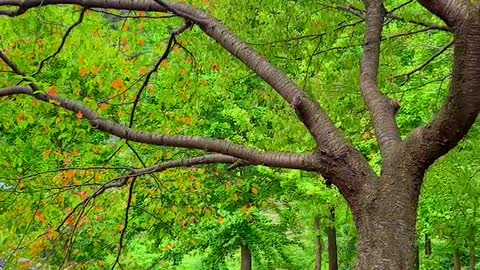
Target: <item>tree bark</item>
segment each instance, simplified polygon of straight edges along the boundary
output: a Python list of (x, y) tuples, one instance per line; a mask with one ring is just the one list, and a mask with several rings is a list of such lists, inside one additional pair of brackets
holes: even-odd
[(336, 238), (335, 217), (335, 211), (334, 207), (330, 207), (330, 217), (331, 225), (327, 227), (328, 247), (329, 266), (329, 270), (338, 270), (338, 262), (337, 243)]
[(321, 270), (322, 268), (322, 257), (323, 247), (322, 238), (320, 234), (321, 233), (320, 228), (320, 218), (317, 214), (314, 218), (314, 229), (316, 237), (315, 243), (316, 243), (315, 263), (315, 270)]
[(454, 254), (454, 270), (461, 270), (462, 266), (461, 261), (461, 256), (460, 252), (458, 248), (456, 248)]
[(475, 270), (476, 268), (476, 247), (475, 238), (473, 234), (471, 236), (469, 247), (469, 270)]
[(415, 172), (406, 164), (411, 160), (405, 152), (401, 161), (385, 162), (383, 176), (376, 180), (378, 185), (366, 189), (360, 200), (351, 206), (358, 232), (357, 253), (357, 270), (372, 270), (383, 269), (396, 270), (415, 269), (417, 253), (416, 240), (416, 228), (417, 208), (421, 182), (423, 175), (419, 172)]
[(249, 248), (246, 244), (242, 244), (241, 247), (241, 270), (251, 270), (252, 268), (252, 257), (251, 252)]

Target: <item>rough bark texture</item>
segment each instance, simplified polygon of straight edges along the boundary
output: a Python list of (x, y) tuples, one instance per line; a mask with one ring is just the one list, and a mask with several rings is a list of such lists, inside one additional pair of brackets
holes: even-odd
[(315, 270), (321, 270), (322, 268), (322, 260), (323, 246), (320, 227), (320, 218), (317, 214), (314, 218), (314, 231), (316, 235), (315, 244), (316, 248), (315, 257)]
[(338, 270), (338, 262), (337, 241), (336, 237), (335, 218), (335, 210), (332, 206), (330, 209), (330, 220), (331, 224), (327, 227), (326, 232), (327, 230), (328, 244), (328, 250), (329, 266), (329, 270)]
[(252, 257), (251, 252), (248, 246), (246, 245), (241, 245), (241, 270), (251, 270), (252, 268)]

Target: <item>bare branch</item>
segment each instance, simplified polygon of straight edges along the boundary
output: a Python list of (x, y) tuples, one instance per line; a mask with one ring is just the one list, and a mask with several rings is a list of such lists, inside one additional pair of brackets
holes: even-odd
[(375, 128), (376, 136), (384, 156), (391, 146), (400, 142), (400, 133), (395, 119), (395, 115), (399, 107), (398, 102), (391, 100), (382, 94), (379, 89), (377, 79), (379, 67), (380, 44), (381, 40), (383, 24), (385, 13), (383, 2), (379, 0), (365, 0), (366, 10), (366, 24), (365, 45), (363, 60), (362, 58), (360, 81), (362, 94), (367, 106), (372, 114)]

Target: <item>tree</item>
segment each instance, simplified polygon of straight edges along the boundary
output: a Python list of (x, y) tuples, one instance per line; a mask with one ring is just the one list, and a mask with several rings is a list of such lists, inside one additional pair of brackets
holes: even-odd
[[(93, 200), (109, 189), (129, 185), (129, 197), (126, 212), (127, 218), (122, 233), (122, 240), (128, 221), (129, 207), (136, 181), (141, 176), (157, 173), (171, 168), (223, 163), (234, 167), (260, 165), (279, 168), (296, 169), (315, 172), (337, 187), (348, 203), (353, 213), (358, 232), (357, 255), (357, 269), (413, 269), (416, 261), (416, 210), (425, 171), (440, 157), (457, 145), (474, 123), (480, 111), (480, 71), (478, 63), (480, 59), (480, 25), (479, 6), (467, 0), (419, 0), (420, 4), (443, 21), (447, 26), (433, 26), (452, 32), (454, 37), (454, 62), (450, 85), (450, 93), (444, 105), (429, 124), (417, 128), (406, 137), (401, 134), (395, 119), (400, 103), (382, 94), (378, 81), (380, 48), (385, 20), (395, 18), (381, 0), (364, 0), (365, 11), (350, 7), (341, 7), (364, 18), (366, 26), (364, 48), (360, 76), (360, 90), (366, 105), (371, 114), (382, 159), (381, 172), (377, 175), (360, 151), (344, 138), (341, 131), (333, 124), (318, 102), (303, 90), (286, 75), (226, 28), (220, 22), (203, 11), (182, 3), (169, 3), (161, 1), (75, 0), (34, 0), (30, 1), (10, 0), (0, 0), (1, 14), (13, 17), (22, 15), (31, 9), (54, 5), (75, 4), (83, 7), (82, 15), (86, 9), (103, 8), (167, 13), (185, 20), (184, 26), (173, 31), (165, 54), (159, 60), (134, 99), (129, 124), (124, 125), (105, 118), (79, 101), (61, 97), (53, 91), (48, 91), (20, 68), (2, 51), (0, 57), (21, 80), (21, 84), (6, 87), (0, 90), (0, 97), (26, 95), (73, 112), (78, 118), (88, 120), (92, 128), (99, 130), (130, 142), (190, 149), (213, 153), (186, 159), (172, 161), (146, 168), (132, 169), (117, 181), (103, 185), (94, 193), (85, 198), (85, 203)], [(243, 63), (253, 72), (272, 87), (291, 107), (315, 141), (316, 147), (312, 153), (294, 153), (263, 151), (248, 146), (217, 139), (179, 135), (167, 135), (141, 131), (134, 128), (135, 113), (149, 78), (168, 56), (176, 37), (193, 26), (197, 27)], [(122, 89), (120, 81), (115, 85)], [(124, 246), (120, 240), (120, 250)]]

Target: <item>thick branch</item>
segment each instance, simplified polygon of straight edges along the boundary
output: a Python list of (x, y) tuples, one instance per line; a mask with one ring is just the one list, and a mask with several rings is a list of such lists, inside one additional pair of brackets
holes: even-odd
[[(425, 127), (417, 129), (408, 139), (407, 144), (423, 166), (427, 167), (434, 162), (435, 159), (446, 153), (456, 145), (466, 134), (475, 121), (480, 111), (480, 20), (478, 13), (472, 5), (471, 14), (467, 14), (465, 19), (460, 25), (454, 25), (455, 30), (454, 57), (454, 63), (452, 79), (450, 87), (450, 94), (443, 108), (439, 111), (430, 124)], [(436, 12), (452, 22), (461, 22), (457, 19), (464, 10), (452, 4), (460, 1), (436, 1), (434, 5), (428, 1), (423, 1), (431, 5), (432, 11)], [(443, 2), (448, 2), (451, 4), (447, 5)]]
[(310, 155), (305, 155), (289, 153), (267, 152), (256, 150), (240, 145), (231, 143), (223, 140), (191, 136), (178, 136), (160, 135), (138, 131), (115, 122), (103, 118), (95, 112), (87, 107), (74, 101), (59, 97), (40, 93), (34, 93), (30, 87), (20, 86), (14, 86), (0, 90), (0, 97), (19, 94), (24, 94), (32, 96), (39, 100), (46, 102), (52, 103), (59, 106), (76, 113), (81, 113), (83, 117), (89, 120), (91, 125), (95, 128), (126, 140), (153, 145), (179, 147), (202, 150), (219, 153), (245, 160), (255, 165), (262, 165), (274, 167), (313, 170), (317, 168), (311, 162)]
[(315, 139), (320, 148), (326, 150), (331, 150), (339, 147), (343, 147), (346, 143), (342, 137), (318, 104), (312, 100), (309, 96), (292, 81), (288, 77), (285, 73), (271, 64), (255, 51), (226, 28), (217, 20), (211, 17), (207, 14), (190, 6), (181, 4), (165, 3), (161, 1), (155, 0), (163, 5), (172, 13), (194, 22), (208, 35), (215, 40), (234, 56), (240, 60), (281, 95), (294, 109), (297, 115), (307, 128)]
[(395, 116), (399, 106), (397, 102), (389, 99), (380, 92), (377, 80), (379, 65), (380, 45), (385, 11), (382, 0), (365, 0), (366, 10), (366, 14), (365, 19), (367, 27), (365, 37), (365, 44), (364, 55), (362, 60), (360, 81), (362, 94), (366, 104), (373, 116), (376, 135), (383, 154), (387, 152), (389, 147), (396, 143), (400, 142), (400, 137), (398, 128), (396, 123)]
[(443, 20), (449, 27), (454, 28), (460, 25), (467, 20), (471, 11), (475, 9), (471, 2), (467, 0), (419, 0), (418, 2), (434, 14)]

